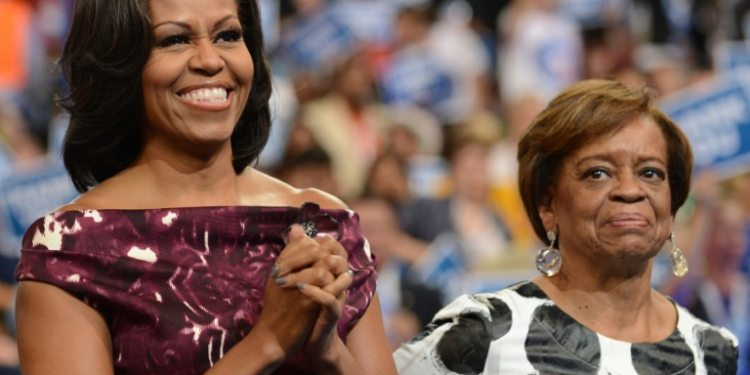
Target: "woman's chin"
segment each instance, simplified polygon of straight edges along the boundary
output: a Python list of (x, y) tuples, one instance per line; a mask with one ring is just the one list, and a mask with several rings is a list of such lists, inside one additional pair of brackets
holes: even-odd
[(605, 243), (603, 246), (606, 253), (611, 254), (612, 258), (617, 261), (646, 262), (653, 258), (658, 254), (662, 247), (660, 244), (653, 240), (639, 235), (627, 235), (619, 238), (615, 242)]

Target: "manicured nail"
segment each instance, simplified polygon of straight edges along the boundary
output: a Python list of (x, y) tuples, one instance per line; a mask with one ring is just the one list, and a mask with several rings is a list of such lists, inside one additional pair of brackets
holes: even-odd
[(280, 271), (280, 268), (278, 264), (275, 264), (270, 275), (271, 278), (276, 278), (278, 275)]
[(346, 272), (349, 273), (353, 278), (354, 274), (354, 271), (351, 269), (350, 269)]
[(299, 282), (298, 284), (297, 282), (297, 286), (299, 289), (303, 289), (305, 288), (305, 284), (301, 282)]
[(285, 284), (286, 280), (286, 277), (280, 277), (275, 280), (277, 284), (277, 285), (281, 285)]

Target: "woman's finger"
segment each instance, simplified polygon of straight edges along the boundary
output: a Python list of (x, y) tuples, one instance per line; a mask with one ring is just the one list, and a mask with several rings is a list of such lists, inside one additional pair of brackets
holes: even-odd
[[(324, 259), (325, 262), (316, 266), (323, 265), (337, 275), (346, 270), (348, 266), (344, 267), (348, 261), (348, 254), (341, 244), (335, 238), (328, 236), (321, 236), (313, 239), (306, 236), (301, 226), (294, 224), (291, 229), (290, 240), (289, 244), (281, 253), (271, 273), (271, 277), (276, 278), (306, 267), (310, 267)], [(335, 258), (325, 259), (334, 254)], [(342, 262), (337, 259), (344, 259)]]
[(335, 296), (339, 295), (346, 291), (351, 284), (353, 280), (353, 270), (348, 270), (337, 277), (332, 283), (328, 284), (321, 289)]
[(305, 237), (303, 238), (296, 238), (290, 241), (289, 245), (283, 250), (277, 260), (273, 270), (270, 276), (275, 278), (284, 276), (289, 273), (311, 266), (325, 257), (330, 256), (330, 252), (322, 247), (312, 239)]
[(336, 277), (329, 271), (321, 267), (309, 267), (311, 268), (306, 268), (297, 272), (293, 272), (281, 277), (275, 279), (276, 284), (285, 288), (296, 287), (298, 283), (309, 284), (322, 287), (330, 284), (336, 281)]
[(335, 276), (337, 276), (348, 271), (349, 267), (347, 260), (337, 255), (330, 255), (314, 263), (312, 267), (320, 267), (325, 269), (332, 273)]
[(332, 294), (317, 286), (303, 283), (298, 283), (297, 287), (300, 291), (300, 292), (309, 297), (316, 303), (323, 307), (330, 309), (330, 308), (335, 307), (338, 300), (336, 295)]
[(330, 252), (331, 254), (336, 255), (348, 260), (348, 253), (340, 243), (334, 238), (330, 236), (319, 236), (314, 239), (322, 248)]

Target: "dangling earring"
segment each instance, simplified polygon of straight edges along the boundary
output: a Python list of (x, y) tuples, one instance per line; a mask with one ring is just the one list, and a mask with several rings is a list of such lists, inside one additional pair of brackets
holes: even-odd
[(669, 239), (671, 243), (671, 249), (670, 260), (674, 275), (681, 277), (687, 274), (689, 270), (687, 261), (682, 252), (675, 244), (674, 237), (674, 232), (671, 232)]
[(537, 254), (535, 263), (537, 268), (540, 272), (548, 277), (554, 276), (560, 271), (562, 263), (562, 259), (560, 251), (556, 248), (554, 246), (556, 238), (554, 231), (548, 230), (547, 235), (549, 242), (549, 246), (539, 250)]

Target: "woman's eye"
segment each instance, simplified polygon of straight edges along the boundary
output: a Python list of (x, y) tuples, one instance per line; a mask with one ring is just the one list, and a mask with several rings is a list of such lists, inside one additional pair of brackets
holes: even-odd
[(167, 37), (163, 39), (157, 44), (158, 46), (163, 48), (172, 46), (176, 45), (189, 43), (190, 40), (188, 36), (184, 35), (173, 35)]
[(651, 168), (647, 169), (642, 172), (642, 176), (648, 179), (652, 179), (656, 178), (663, 179), (665, 178), (665, 174), (661, 171), (657, 169), (656, 169)]
[(219, 33), (216, 37), (214, 41), (214, 42), (218, 43), (225, 42), (233, 42), (238, 41), (240, 40), (242, 36), (240, 31), (238, 30), (227, 30)]
[(608, 176), (607, 171), (602, 169), (593, 169), (588, 171), (587, 171), (585, 175), (586, 178), (595, 180), (599, 180)]

